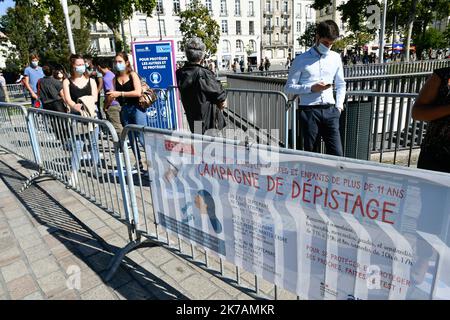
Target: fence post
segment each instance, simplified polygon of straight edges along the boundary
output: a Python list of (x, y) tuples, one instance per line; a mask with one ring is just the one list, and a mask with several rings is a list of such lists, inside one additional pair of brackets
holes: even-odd
[(22, 109), (25, 116), (28, 129), (28, 133), (30, 137), (30, 141), (35, 159), (36, 164), (40, 167), (41, 167), (42, 163), (42, 159), (40, 151), (40, 147), (39, 143), (37, 139), (37, 134), (34, 123), (35, 117), (34, 113), (28, 113), (26, 109), (23, 106)]
[(297, 120), (296, 118), (298, 106), (298, 96), (293, 97), (292, 105), (291, 110), (292, 108), (292, 147), (295, 151), (297, 148), (297, 126), (296, 128)]
[[(138, 213), (136, 201), (136, 197), (134, 188), (134, 184), (132, 176), (131, 167), (129, 156), (129, 153), (127, 145), (127, 135), (122, 134), (118, 143), (116, 154), (116, 159), (120, 185), (123, 199), (126, 218), (129, 225), (129, 232), (130, 240), (134, 241), (132, 233), (136, 231), (138, 223)], [(127, 191), (124, 173), (124, 161), (128, 180), (128, 188), (129, 194)]]

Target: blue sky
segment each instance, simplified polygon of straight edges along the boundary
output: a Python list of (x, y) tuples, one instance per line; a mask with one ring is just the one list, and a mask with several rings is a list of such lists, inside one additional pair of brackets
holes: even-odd
[(8, 7), (14, 6), (14, 1), (12, 0), (5, 0), (4, 2), (0, 2), (0, 16), (4, 15), (5, 14)]

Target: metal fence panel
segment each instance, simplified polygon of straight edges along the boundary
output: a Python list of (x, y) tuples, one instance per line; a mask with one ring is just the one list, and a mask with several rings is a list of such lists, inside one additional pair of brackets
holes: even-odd
[(127, 195), (120, 181), (124, 176), (123, 161), (118, 136), (110, 122), (101, 120), (34, 108), (29, 108), (28, 113), (28, 121), (33, 126), (40, 157), (39, 166), (45, 173), (60, 181), (85, 197), (115, 217), (128, 221)]
[(27, 121), (27, 109), (24, 107), (19, 105), (6, 103), (0, 103), (0, 146), (12, 153), (16, 154), (26, 160), (33, 162), (37, 162), (39, 156), (35, 154), (32, 144), (34, 136), (30, 132), (29, 125)]

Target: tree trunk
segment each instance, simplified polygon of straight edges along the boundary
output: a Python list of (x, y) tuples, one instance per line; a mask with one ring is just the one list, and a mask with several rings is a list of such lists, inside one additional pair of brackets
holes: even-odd
[(420, 0), (413, 0), (412, 5), (410, 11), (408, 22), (407, 40), (406, 45), (406, 62), (410, 62), (410, 47), (412, 34), (414, 22), (415, 22), (415, 17), (417, 9), (417, 6)]

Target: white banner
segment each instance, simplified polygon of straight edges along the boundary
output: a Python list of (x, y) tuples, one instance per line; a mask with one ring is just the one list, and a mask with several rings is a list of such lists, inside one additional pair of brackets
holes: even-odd
[(449, 251), (450, 175), (304, 153), (289, 153), (285, 150), (268, 151), (263, 149), (190, 139), (185, 137), (146, 133), (146, 149), (151, 168), (151, 183), (154, 209), (157, 223), (169, 231), (257, 275), (305, 298), (318, 299), (450, 299), (450, 255)]

